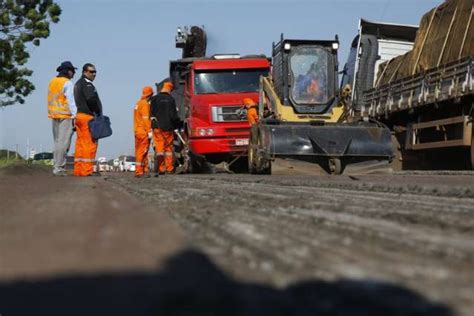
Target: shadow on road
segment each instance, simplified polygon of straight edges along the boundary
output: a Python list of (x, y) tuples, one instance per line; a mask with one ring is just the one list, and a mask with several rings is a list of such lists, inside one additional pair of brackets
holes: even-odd
[(156, 273), (128, 273), (113, 275), (78, 277), (74, 276), (35, 282), (30, 281), (7, 283), (0, 283), (0, 313), (7, 316), (22, 315), (204, 315), (296, 315), (367, 316), (371, 315), (398, 316), (404, 315), (409, 316), (450, 316), (454, 314), (446, 306), (435, 304), (406, 288), (382, 283), (345, 280), (333, 282), (311, 281), (295, 284), (284, 289), (279, 289), (261, 285), (235, 282), (222, 272), (204, 255), (199, 252), (188, 250), (170, 259), (162, 270)]

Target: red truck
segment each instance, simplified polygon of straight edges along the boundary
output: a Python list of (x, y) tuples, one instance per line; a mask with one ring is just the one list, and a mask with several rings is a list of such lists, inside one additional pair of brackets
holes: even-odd
[(244, 171), (247, 167), (247, 152), (250, 127), (247, 121), (246, 111), (243, 105), (243, 99), (248, 97), (258, 102), (260, 76), (267, 76), (271, 67), (270, 59), (263, 55), (240, 56), (235, 54), (206, 56), (206, 34), (203, 27), (193, 26), (178, 29), (176, 37), (176, 47), (182, 49), (182, 58), (170, 62), (170, 79), (173, 83), (175, 88), (172, 94), (176, 101), (179, 115), (184, 123), (184, 127), (179, 134), (180, 142), (175, 142), (175, 150), (177, 159), (187, 172), (213, 172), (215, 164), (224, 163), (225, 168), (235, 171)]
[(247, 121), (246, 111), (241, 100), (248, 97), (257, 102), (259, 97), (259, 82), (260, 76), (267, 76), (270, 70), (270, 60), (264, 56), (215, 55), (211, 57), (186, 58), (170, 62), (170, 77), (175, 87), (174, 96), (177, 102), (178, 111), (184, 122), (184, 127), (181, 134), (185, 144), (183, 154), (184, 163), (190, 172), (214, 171), (213, 165), (224, 162), (233, 171), (241, 170), (247, 165), (246, 156), (250, 127)]

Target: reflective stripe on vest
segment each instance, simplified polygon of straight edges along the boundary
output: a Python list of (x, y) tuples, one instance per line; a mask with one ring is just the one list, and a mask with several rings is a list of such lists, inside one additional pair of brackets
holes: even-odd
[(65, 84), (70, 80), (64, 77), (55, 77), (50, 81), (48, 91), (48, 117), (54, 119), (69, 118), (72, 116), (69, 107), (67, 99), (64, 93), (64, 88)]
[(155, 156), (173, 156), (173, 153), (171, 152), (157, 152), (156, 151)]

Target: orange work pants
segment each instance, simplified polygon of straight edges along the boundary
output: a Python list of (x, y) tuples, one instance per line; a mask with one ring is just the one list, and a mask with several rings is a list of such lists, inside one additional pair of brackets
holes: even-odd
[(157, 167), (156, 169), (161, 173), (166, 172), (174, 172), (173, 155), (173, 145), (174, 135), (173, 131), (165, 131), (158, 128), (153, 130), (153, 137), (155, 146), (155, 150)]
[(135, 162), (136, 160), (135, 175), (140, 176), (144, 174), (149, 172), (148, 155), (149, 148), (150, 144), (150, 141), (148, 137), (148, 133), (143, 131), (135, 133)]
[(75, 148), (74, 161), (74, 170), (73, 172), (74, 176), (87, 176), (93, 173), (93, 169), (95, 162), (95, 157), (97, 152), (98, 142), (95, 140), (93, 140), (91, 133), (89, 129), (88, 122), (94, 117), (84, 113), (78, 113), (75, 120), (76, 131), (77, 135)]

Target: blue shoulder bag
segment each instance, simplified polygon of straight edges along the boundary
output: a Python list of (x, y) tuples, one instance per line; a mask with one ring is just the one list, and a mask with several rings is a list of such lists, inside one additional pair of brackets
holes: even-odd
[(102, 115), (95, 115), (93, 119), (89, 121), (88, 125), (93, 139), (97, 140), (103, 138), (108, 137), (112, 135), (112, 132), (110, 120), (108, 116)]

